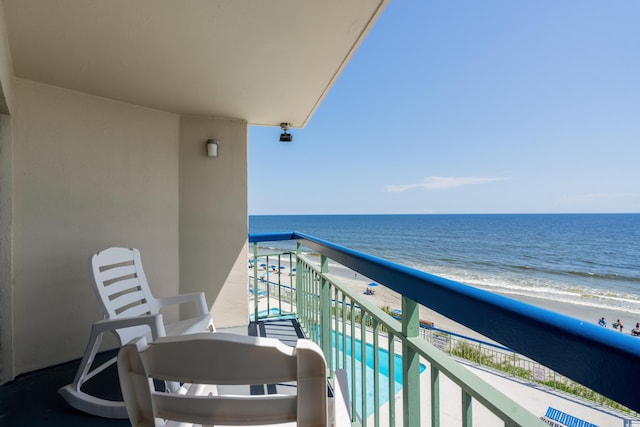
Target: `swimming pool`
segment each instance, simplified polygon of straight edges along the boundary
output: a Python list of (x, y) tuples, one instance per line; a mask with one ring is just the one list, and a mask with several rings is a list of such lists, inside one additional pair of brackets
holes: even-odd
[[(374, 413), (374, 348), (372, 344), (366, 342), (365, 356), (366, 354), (366, 365), (365, 369), (366, 381), (366, 416), (368, 417)], [(387, 350), (383, 348), (378, 348), (379, 370), (379, 389), (380, 391), (379, 402), (381, 406), (389, 401), (389, 354)], [(361, 340), (355, 339), (355, 377), (356, 399), (356, 411), (360, 414), (362, 406), (362, 349)], [(402, 390), (403, 381), (402, 376), (402, 356), (398, 354), (394, 354), (394, 389), (396, 394)], [(349, 383), (353, 385), (350, 359), (352, 354), (351, 345), (351, 340), (347, 336), (346, 349), (347, 365), (345, 368), (349, 379)], [(277, 308), (270, 308), (272, 309), (260, 311), (257, 317), (277, 316), (281, 311)], [(342, 360), (342, 334), (339, 334), (338, 360)], [(335, 331), (332, 334), (332, 343), (333, 351), (336, 352), (335, 343)], [(422, 373), (426, 368), (424, 364), (419, 364), (419, 372)], [(282, 315), (278, 318), (290, 318), (296, 315)], [(251, 314), (251, 320), (253, 321), (255, 315)]]
[[(375, 409), (374, 404), (374, 348), (372, 344), (366, 343), (365, 353), (366, 357), (365, 376), (366, 374), (366, 416), (368, 417), (373, 414)], [(378, 348), (379, 375), (379, 404), (382, 406), (389, 401), (389, 354), (387, 350), (383, 348)], [(361, 416), (362, 400), (363, 396), (362, 389), (362, 347), (360, 339), (355, 339), (355, 380), (356, 410)], [(403, 381), (402, 376), (402, 356), (398, 354), (394, 354), (393, 360), (394, 366), (394, 389), (396, 394), (402, 390)], [(346, 347), (347, 365), (345, 369), (349, 378), (349, 383), (353, 385), (350, 359), (352, 354), (351, 345), (351, 340), (347, 337)], [(340, 333), (339, 338), (338, 359), (342, 360), (342, 337)], [(426, 369), (425, 364), (419, 364), (419, 370), (420, 374)], [(332, 338), (333, 348), (334, 352), (336, 351), (335, 344), (335, 331)]]

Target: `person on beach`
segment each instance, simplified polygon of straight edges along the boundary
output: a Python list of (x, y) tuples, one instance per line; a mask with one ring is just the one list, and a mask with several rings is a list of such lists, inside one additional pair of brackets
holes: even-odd
[(615, 329), (619, 329), (619, 332), (623, 332), (623, 325), (619, 318), (618, 318), (614, 324), (613, 322), (613, 326)]
[(598, 324), (601, 326), (606, 327), (606, 321), (604, 317), (603, 317), (599, 319)]
[(637, 322), (635, 328), (631, 330), (631, 335), (636, 336), (640, 336), (640, 321), (638, 324)]

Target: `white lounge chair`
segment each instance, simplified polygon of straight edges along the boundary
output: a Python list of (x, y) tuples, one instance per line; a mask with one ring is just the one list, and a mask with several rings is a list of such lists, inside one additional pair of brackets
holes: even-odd
[[(151, 426), (222, 425), (267, 425), (296, 422), (298, 426), (352, 426), (339, 380), (331, 391), (328, 387), (326, 361), (319, 346), (308, 340), (298, 340), (296, 347), (289, 347), (277, 339), (254, 337), (224, 333), (215, 333), (160, 338), (149, 344), (142, 337), (122, 347), (118, 355), (118, 370), (122, 392), (131, 424), (135, 427)], [(296, 381), (295, 394), (263, 394), (259, 395), (239, 394), (219, 394), (216, 386), (274, 384)], [(155, 389), (160, 380), (186, 382), (181, 393), (169, 393)]]
[[(90, 338), (73, 382), (59, 389), (59, 392), (72, 407), (91, 414), (109, 418), (127, 418), (124, 402), (103, 399), (84, 392), (81, 388), (84, 383), (117, 361), (116, 357), (92, 369), (92, 365), (104, 333), (109, 332), (116, 334), (121, 346), (138, 337), (145, 337), (149, 342), (159, 337), (181, 335), (206, 331), (216, 331), (203, 293), (185, 294), (157, 299), (152, 295), (143, 270), (140, 252), (136, 249), (114, 247), (98, 252), (91, 257), (91, 270), (96, 292), (104, 310), (104, 320), (98, 321), (92, 325)], [(166, 306), (186, 303), (197, 304), (199, 314), (192, 318), (165, 325), (160, 309)]]

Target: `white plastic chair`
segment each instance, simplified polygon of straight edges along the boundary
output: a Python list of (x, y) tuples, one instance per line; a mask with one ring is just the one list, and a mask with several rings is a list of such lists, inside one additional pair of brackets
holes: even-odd
[[(148, 342), (160, 337), (179, 335), (216, 330), (203, 293), (186, 294), (156, 299), (151, 292), (145, 276), (139, 251), (135, 249), (113, 247), (99, 252), (91, 256), (91, 270), (96, 292), (104, 310), (104, 320), (93, 323), (88, 344), (73, 382), (59, 389), (59, 392), (72, 407), (91, 414), (111, 418), (127, 418), (124, 402), (107, 400), (88, 394), (81, 389), (83, 384), (115, 362), (116, 357), (91, 370), (96, 353), (99, 349), (103, 333), (108, 332), (115, 333), (121, 346), (138, 337), (145, 337)], [(160, 310), (166, 306), (186, 303), (197, 304), (199, 314), (192, 318), (165, 325)]]
[[(328, 397), (326, 362), (319, 346), (308, 340), (298, 340), (296, 347), (289, 347), (277, 339), (254, 337), (224, 333), (215, 333), (161, 338), (149, 344), (142, 337), (122, 347), (118, 355), (118, 370), (122, 392), (132, 427), (159, 426), (226, 425), (266, 425), (295, 422), (299, 426), (352, 426), (338, 380), (331, 398)], [(242, 385), (273, 384), (296, 381), (296, 394), (219, 395), (217, 385)], [(156, 390), (157, 380), (186, 382), (182, 393), (170, 393)]]

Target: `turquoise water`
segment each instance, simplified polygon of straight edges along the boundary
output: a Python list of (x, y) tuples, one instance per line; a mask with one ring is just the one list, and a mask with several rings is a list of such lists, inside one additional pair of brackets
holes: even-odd
[[(373, 367), (374, 363), (374, 349), (372, 344), (366, 343), (365, 356), (366, 354), (366, 365), (365, 369), (366, 381), (366, 416), (368, 417), (374, 413), (374, 379), (375, 375)], [(381, 406), (389, 401), (389, 377), (390, 373), (389, 364), (389, 354), (386, 349), (378, 348), (379, 368), (379, 389), (380, 391), (379, 402)], [(362, 349), (361, 340), (355, 339), (355, 360), (356, 411), (360, 414), (362, 406)], [(394, 389), (396, 394), (402, 390), (402, 357), (398, 354), (394, 354)], [(349, 379), (349, 383), (353, 385), (350, 358), (353, 353), (351, 347), (351, 340), (347, 337), (346, 349), (347, 365), (345, 368)], [(258, 313), (259, 318), (268, 316), (277, 316), (281, 311), (277, 308), (272, 308), (268, 310), (263, 310)], [(343, 355), (342, 334), (339, 337), (338, 359), (342, 360)], [(332, 334), (332, 344), (334, 352), (336, 351), (335, 344), (335, 333)], [(420, 364), (419, 371), (421, 373), (426, 369), (425, 365)], [(279, 318), (286, 318), (294, 315), (286, 315)], [(255, 315), (251, 314), (251, 320), (253, 321)]]
[[(374, 348), (372, 344), (366, 343), (365, 356), (366, 354), (366, 365), (365, 369), (366, 381), (366, 416), (368, 417), (373, 414), (375, 409), (374, 402)], [(381, 406), (389, 401), (389, 354), (386, 349), (378, 348), (379, 370), (379, 402)], [(362, 406), (362, 349), (361, 340), (355, 339), (355, 371), (356, 411), (360, 414)], [(402, 390), (402, 356), (398, 354), (394, 354), (393, 362), (394, 364), (394, 389), (396, 394)], [(352, 354), (351, 341), (347, 336), (346, 350), (347, 364), (345, 368), (351, 384), (353, 385), (350, 358)], [(342, 361), (342, 337), (340, 336), (339, 340), (338, 357)], [(426, 369), (425, 365), (420, 364), (419, 371), (421, 374)], [(334, 352), (336, 351), (334, 338), (332, 338), (332, 343)]]

